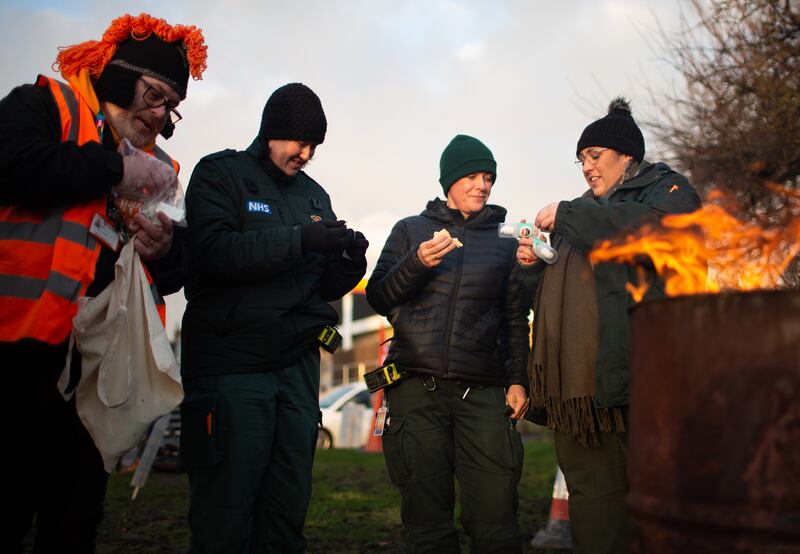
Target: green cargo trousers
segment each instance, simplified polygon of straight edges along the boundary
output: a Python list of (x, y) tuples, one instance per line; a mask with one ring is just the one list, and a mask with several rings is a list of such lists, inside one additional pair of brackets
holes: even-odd
[(591, 448), (583, 446), (562, 433), (555, 432), (555, 444), (557, 459), (565, 478), (569, 493), (569, 514), (575, 554), (623, 554), (628, 551), (629, 521), (624, 499), (628, 491), (627, 466), (627, 435), (620, 433), (600, 433), (601, 447)]
[(387, 390), (388, 423), (383, 439), (383, 448), (390, 478), (400, 489), (402, 497), (401, 516), (408, 540), (408, 553), (442, 553), (460, 552), (459, 536), (454, 524), (455, 476), (458, 480), (461, 492), (461, 522), (470, 540), (472, 553), (522, 553), (517, 515), (518, 503), (517, 487), (521, 474), (523, 453), (521, 439), (505, 413), (505, 393), (501, 387), (472, 387), (467, 391), (466, 386), (452, 381), (429, 378), (408, 377)]
[(318, 404), (319, 370), (319, 351), (309, 351), (296, 363), (281, 370), (259, 373), (210, 376), (189, 380), (184, 384), (186, 396), (181, 408), (182, 423), (181, 454), (188, 473), (190, 489), (189, 523), (191, 532), (189, 554), (288, 553), (305, 552), (306, 544), (303, 528), (311, 493), (311, 475), (320, 414)]

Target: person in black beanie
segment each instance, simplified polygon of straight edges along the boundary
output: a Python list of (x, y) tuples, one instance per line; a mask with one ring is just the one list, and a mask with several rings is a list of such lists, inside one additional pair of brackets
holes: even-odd
[(687, 179), (664, 164), (645, 161), (645, 143), (625, 98), (612, 100), (607, 115), (586, 126), (576, 146), (577, 163), (589, 188), (580, 198), (549, 204), (537, 213), (535, 223), (539, 230), (550, 232), (550, 240), (558, 252), (558, 261), (550, 266), (537, 259), (532, 248), (532, 239), (521, 239), (516, 258), (526, 271), (534, 317), (534, 334), (528, 370), (531, 381), (531, 419), (554, 430), (556, 454), (569, 490), (569, 517), (575, 553), (623, 553), (628, 551), (629, 527), (624, 501), (627, 490), (627, 451), (629, 360), (629, 330), (628, 309), (636, 304), (626, 288), (632, 279), (636, 284), (649, 283), (644, 300), (663, 297), (664, 285), (650, 262), (589, 264), (588, 254), (597, 243), (658, 221), (663, 215), (693, 212), (700, 207), (700, 200)]
[(333, 212), (328, 193), (302, 170), (325, 139), (327, 123), (319, 97), (300, 82), (279, 87), (266, 102), (258, 135), (246, 151), (227, 150), (204, 157), (194, 169), (186, 196), (191, 276), (184, 289), (188, 303), (183, 320), (181, 371), (186, 394), (182, 407), (181, 454), (190, 479), (190, 552), (305, 552), (304, 523), (311, 492), (311, 472), (320, 416), (318, 401), (320, 346), (329, 347), (338, 315), (328, 302), (341, 298), (357, 284), (365, 273), (368, 242), (362, 233), (349, 229)]
[[(66, 552), (78, 554), (94, 552), (98, 526), (102, 519), (108, 474), (102, 456), (82, 419), (82, 402), (71, 395), (83, 374), (79, 344), (67, 358), (73, 324), (81, 298), (95, 297), (112, 286), (122, 243), (131, 243), (152, 282), (153, 302), (164, 309), (164, 295), (176, 292), (183, 286), (181, 242), (170, 218), (158, 211), (155, 221), (130, 211), (126, 220), (120, 215), (121, 194), (143, 198), (159, 190), (177, 186), (178, 163), (155, 143), (160, 132), (165, 136), (179, 116), (176, 107), (186, 96), (189, 76), (199, 80), (206, 66), (206, 46), (200, 28), (170, 23), (145, 13), (115, 17), (100, 39), (59, 48), (54, 66), (61, 76), (38, 75), (34, 83), (18, 86), (0, 101), (0, 206), (0, 351), (7, 394), (0, 406), (3, 419), (9, 423), (5, 432), (7, 480), (3, 496), (7, 508), (0, 531), (0, 552), (21, 553), (26, 536), (32, 529), (34, 553)], [(56, 383), (68, 363), (69, 386), (63, 396)], [(145, 343), (145, 331), (131, 334), (129, 344)], [(135, 148), (118, 148), (129, 141)]]
[[(176, 109), (179, 103), (185, 99), (189, 75), (189, 69), (181, 43), (167, 42), (152, 34), (143, 40), (131, 38), (121, 43), (112, 59), (95, 82), (94, 87), (98, 100), (102, 103), (110, 103), (121, 108), (128, 108), (134, 103), (141, 87), (140, 81), (151, 84), (153, 79), (167, 86), (172, 98), (164, 97), (168, 116), (160, 131), (154, 126), (146, 125), (167, 139), (172, 136), (176, 123), (182, 118)], [(133, 145), (142, 148), (151, 143), (155, 138), (145, 133), (142, 138), (132, 140)], [(159, 100), (154, 94), (150, 93), (154, 101)]]
[(454, 520), (456, 478), (461, 491), (461, 520), (473, 553), (518, 553), (523, 551), (517, 516), (517, 487), (522, 470), (523, 450), (520, 436), (513, 425), (528, 408), (528, 378), (525, 370), (528, 348), (527, 306), (514, 279), (516, 242), (498, 237), (498, 225), (505, 220), (506, 208), (487, 203), (497, 176), (497, 165), (490, 149), (476, 137), (456, 135), (441, 154), (439, 181), (446, 199), (433, 199), (420, 214), (399, 220), (392, 229), (366, 288), (367, 298), (373, 309), (389, 318), (395, 331), (386, 360), (403, 373), (402, 378), (384, 389), (388, 415), (382, 443), (389, 476), (402, 495), (401, 518), (408, 535), (407, 552), (459, 552), (461, 541)]

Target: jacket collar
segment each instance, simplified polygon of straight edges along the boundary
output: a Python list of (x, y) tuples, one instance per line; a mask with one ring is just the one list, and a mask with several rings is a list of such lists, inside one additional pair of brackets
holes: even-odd
[(280, 183), (289, 184), (293, 182), (302, 171), (293, 176), (286, 175), (281, 169), (277, 167), (268, 155), (268, 147), (266, 141), (257, 136), (246, 150), (247, 153), (258, 159), (260, 165), (268, 175)]
[(671, 172), (671, 168), (667, 164), (660, 162), (653, 164), (645, 160), (643, 160), (637, 173), (634, 177), (620, 185), (617, 189), (630, 189), (646, 187), (652, 184), (659, 179), (666, 173)]
[(471, 216), (465, 220), (458, 210), (454, 210), (449, 208), (444, 200), (436, 198), (427, 203), (426, 209), (420, 214), (446, 224), (451, 224), (456, 226), (473, 227), (479, 227), (496, 225), (505, 221), (507, 210), (501, 206), (488, 204), (478, 213)]
[[(613, 187), (601, 197), (597, 199), (600, 203), (607, 203), (616, 192), (622, 190), (632, 190), (647, 187), (655, 182), (671, 170), (667, 164), (660, 162), (653, 164), (643, 159), (636, 175), (632, 178), (619, 185)], [(591, 196), (591, 191), (587, 191)]]

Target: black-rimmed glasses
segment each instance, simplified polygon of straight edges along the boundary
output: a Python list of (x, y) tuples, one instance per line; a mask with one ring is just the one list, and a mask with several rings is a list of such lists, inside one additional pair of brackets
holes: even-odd
[(183, 118), (176, 108), (177, 104), (171, 101), (165, 96), (152, 86), (149, 84), (143, 94), (143, 98), (146, 104), (151, 108), (158, 108), (165, 105), (169, 116), (171, 124), (174, 125)]

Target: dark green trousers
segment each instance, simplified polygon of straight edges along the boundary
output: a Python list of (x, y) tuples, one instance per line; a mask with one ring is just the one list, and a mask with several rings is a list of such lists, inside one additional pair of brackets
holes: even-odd
[(458, 479), (461, 492), (461, 522), (470, 540), (472, 553), (521, 553), (521, 541), (517, 519), (518, 500), (517, 487), (521, 473), (523, 453), (520, 436), (504, 413), (505, 393), (501, 387), (472, 387), (464, 398), (465, 387), (455, 382), (436, 379), (435, 389), (431, 391), (434, 381), (429, 378), (423, 383), (419, 378), (409, 377), (387, 390), (389, 424), (383, 438), (383, 449), (390, 477), (400, 489), (402, 497), (401, 518), (407, 532), (408, 552), (441, 554), (461, 551), (459, 537), (454, 522), (455, 487), (454, 478)]
[(598, 448), (586, 448), (560, 432), (555, 432), (555, 444), (557, 459), (565, 478), (569, 493), (569, 515), (575, 554), (623, 554), (628, 552), (629, 520), (623, 499), (628, 492), (627, 463), (627, 435), (618, 433), (601, 433), (602, 446)]
[(305, 552), (306, 546), (303, 528), (311, 493), (311, 473), (319, 420), (318, 394), (319, 380), (319, 351), (309, 351), (299, 362), (282, 370), (262, 373), (226, 375), (197, 378), (185, 383), (186, 397), (182, 405), (182, 456), (189, 476), (190, 492), (189, 522), (191, 534), (190, 554), (283, 553)]

